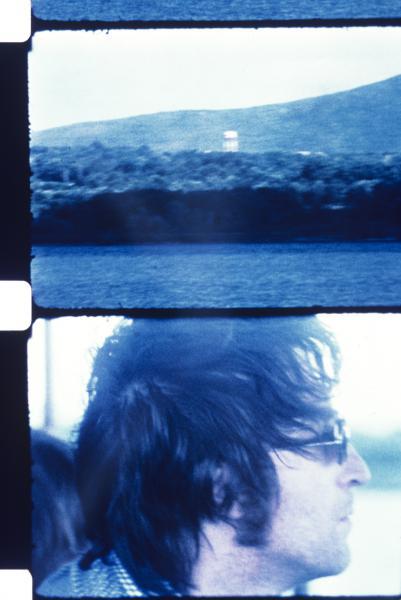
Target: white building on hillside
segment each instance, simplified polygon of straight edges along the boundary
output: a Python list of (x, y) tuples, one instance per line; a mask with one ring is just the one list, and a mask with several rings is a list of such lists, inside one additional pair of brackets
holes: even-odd
[(239, 141), (238, 132), (234, 130), (228, 130), (224, 132), (223, 147), (223, 151), (228, 152), (237, 152), (239, 149)]

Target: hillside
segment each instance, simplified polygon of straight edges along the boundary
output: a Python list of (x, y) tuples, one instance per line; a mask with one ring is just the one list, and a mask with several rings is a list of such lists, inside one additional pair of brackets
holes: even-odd
[(383, 81), (342, 92), (286, 103), (241, 109), (219, 110), (199, 110), (167, 112), (106, 121), (82, 123), (32, 133), (32, 146), (67, 146), (88, 145), (96, 141), (107, 147), (126, 146), (135, 148), (145, 145), (155, 152), (175, 152), (187, 150), (218, 151), (222, 149), (223, 131), (232, 129), (238, 132), (242, 152), (303, 151), (338, 153), (401, 152), (401, 75)]

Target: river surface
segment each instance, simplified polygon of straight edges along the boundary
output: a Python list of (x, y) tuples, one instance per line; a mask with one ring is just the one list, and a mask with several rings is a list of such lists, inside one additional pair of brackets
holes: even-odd
[(125, 0), (115, 0), (108, 2), (101, 0), (68, 0), (32, 0), (33, 13), (40, 18), (74, 20), (84, 19), (101, 20), (234, 20), (271, 19), (287, 20), (296, 19), (320, 19), (401, 17), (400, 3), (388, 0), (335, 0), (245, 0), (180, 0), (137, 0), (129, 2)]
[(33, 256), (31, 273), (34, 299), (38, 306), (61, 308), (184, 308), (299, 307), (322, 306), (345, 307), (388, 306), (401, 304), (401, 244), (394, 242), (365, 242), (357, 243), (194, 244), (95, 246), (34, 246), (32, 252)]

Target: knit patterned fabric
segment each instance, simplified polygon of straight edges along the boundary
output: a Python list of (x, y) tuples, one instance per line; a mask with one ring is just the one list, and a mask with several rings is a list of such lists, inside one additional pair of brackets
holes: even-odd
[[(123, 566), (113, 551), (107, 558), (107, 563), (100, 559), (95, 560), (89, 568), (85, 570), (80, 568), (78, 559), (65, 565), (47, 578), (36, 591), (40, 595), (46, 597), (69, 598), (92, 597), (108, 598), (127, 597), (140, 597), (154, 595), (139, 589)], [(176, 595), (171, 587), (166, 584), (166, 588), (172, 595)]]

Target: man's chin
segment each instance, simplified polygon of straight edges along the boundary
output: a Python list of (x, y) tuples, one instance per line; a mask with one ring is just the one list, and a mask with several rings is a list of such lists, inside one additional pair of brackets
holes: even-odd
[(317, 578), (324, 577), (339, 575), (341, 573), (349, 566), (350, 562), (350, 553), (348, 545), (340, 550), (336, 555), (330, 558), (325, 565), (321, 565), (321, 574), (316, 576)]

